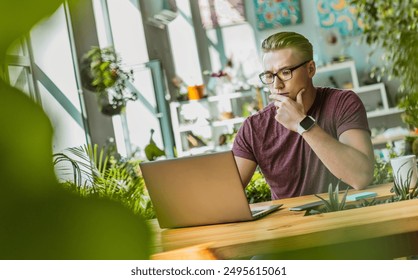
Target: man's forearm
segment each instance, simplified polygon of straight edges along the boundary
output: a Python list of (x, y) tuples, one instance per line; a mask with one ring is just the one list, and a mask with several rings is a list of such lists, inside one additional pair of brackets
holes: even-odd
[(312, 149), (323, 163), (330, 171), (335, 176), (342, 179), (346, 183), (357, 189), (361, 189), (369, 185), (373, 177), (373, 168), (374, 158), (370, 140), (359, 131), (351, 133), (356, 136), (354, 137), (343, 139), (343, 143), (335, 139), (328, 134), (321, 128), (316, 126), (307, 132), (303, 133), (304, 140), (309, 144)]

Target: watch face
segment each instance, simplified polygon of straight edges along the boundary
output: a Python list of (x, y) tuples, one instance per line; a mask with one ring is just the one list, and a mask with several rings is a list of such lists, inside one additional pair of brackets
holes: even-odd
[(309, 129), (314, 125), (315, 121), (311, 118), (308, 116), (306, 117), (300, 122), (300, 126), (304, 129), (307, 130)]

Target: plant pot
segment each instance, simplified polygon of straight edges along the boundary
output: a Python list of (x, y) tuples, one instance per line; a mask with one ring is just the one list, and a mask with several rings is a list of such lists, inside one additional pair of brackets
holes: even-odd
[(111, 102), (109, 99), (109, 95), (107, 92), (104, 94), (100, 94), (98, 97), (98, 103), (100, 110), (100, 112), (104, 114), (104, 115), (111, 116), (117, 115), (121, 113), (125, 106), (126, 105), (121, 102)]
[(101, 106), (101, 113), (103, 113), (105, 115), (112, 116), (119, 115), (122, 111), (125, 108), (123, 107), (125, 106), (121, 105), (106, 104)]

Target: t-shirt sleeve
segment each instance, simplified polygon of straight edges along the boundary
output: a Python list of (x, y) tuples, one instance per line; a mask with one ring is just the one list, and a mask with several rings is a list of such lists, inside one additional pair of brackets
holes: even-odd
[(254, 161), (256, 161), (253, 151), (251, 142), (252, 136), (251, 138), (252, 132), (251, 134), (252, 128), (249, 119), (246, 119), (238, 131), (233, 143), (232, 150), (234, 156), (240, 157)]
[(356, 93), (351, 91), (347, 91), (342, 97), (339, 103), (336, 107), (341, 109), (337, 111), (336, 119), (337, 121), (337, 133), (338, 137), (344, 132), (351, 129), (362, 129), (368, 131), (370, 135), (370, 131), (367, 118), (366, 111), (364, 105), (361, 100)]

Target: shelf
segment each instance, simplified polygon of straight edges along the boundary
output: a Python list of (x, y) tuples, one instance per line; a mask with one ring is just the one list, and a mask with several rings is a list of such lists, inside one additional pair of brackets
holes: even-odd
[(229, 119), (216, 121), (212, 122), (213, 127), (226, 126), (237, 124), (243, 123), (246, 118), (242, 117), (237, 117), (235, 118)]
[(334, 63), (323, 66), (316, 69), (316, 74), (324, 74), (329, 72), (330, 73), (337, 71), (345, 70), (345, 71), (349, 70), (350, 71), (351, 81), (354, 89), (355, 88), (360, 88), (359, 83), (354, 61), (350, 60), (349, 61), (339, 62)]
[(384, 83), (378, 83), (374, 84), (361, 86), (357, 88), (355, 88), (351, 89), (358, 94), (368, 93), (369, 92), (373, 91), (377, 91), (377, 90), (382, 92), (385, 91), (385, 87)]
[(378, 145), (385, 144), (387, 143), (396, 141), (405, 139), (406, 135), (396, 135), (389, 137), (387, 137), (380, 135), (371, 139), (373, 145)]
[[(314, 84), (321, 86), (333, 86), (334, 83), (338, 85), (346, 85), (347, 89), (356, 93), (363, 103), (366, 110), (368, 120), (374, 123), (382, 120), (385, 126), (391, 126), (394, 120), (400, 119), (396, 116), (404, 111), (396, 107), (390, 107), (386, 87), (384, 83), (378, 83), (360, 86), (358, 79), (355, 62), (351, 60), (348, 61), (338, 62), (326, 65), (322, 67), (318, 67), (314, 79)], [(335, 78), (332, 80), (329, 78), (331, 77)]]
[(235, 92), (230, 94), (226, 94), (213, 96), (209, 96), (207, 99), (207, 101), (211, 102), (215, 102), (223, 100), (228, 100), (238, 98), (246, 97), (250, 96), (254, 96), (254, 92), (252, 91), (245, 91), (241, 92)]
[(214, 151), (217, 152), (228, 150), (231, 150), (232, 146), (232, 145), (217, 146), (213, 145), (207, 145), (209, 146), (205, 146), (196, 148), (192, 148), (188, 150), (182, 152), (181, 156), (187, 156), (196, 155), (200, 154)]
[(181, 132), (185, 132), (208, 126), (218, 127), (223, 126), (229, 126), (242, 123), (246, 119), (243, 117), (237, 117), (230, 119), (213, 121), (211, 122), (208, 121), (204, 123), (197, 123), (186, 125), (180, 125), (178, 129), (180, 133)]
[[(225, 145), (221, 146), (217, 145), (219, 141), (219, 136), (223, 134), (232, 134), (245, 121), (246, 117), (241, 117), (245, 112), (243, 105), (257, 99), (257, 91), (254, 87), (249, 90), (234, 91), (228, 94), (221, 94), (207, 97), (197, 100), (170, 102), (170, 108), (172, 125), (177, 154), (179, 157), (227, 149), (231, 149), (231, 145)], [(194, 148), (188, 141), (187, 136), (191, 132), (197, 136), (205, 139), (207, 146)], [(233, 117), (229, 119), (219, 119), (223, 117)]]
[(418, 137), (418, 134), (414, 133), (415, 132), (411, 132), (408, 134), (400, 134), (388, 136), (382, 135), (377, 135), (376, 137), (372, 138), (372, 144), (375, 145), (379, 145), (383, 144), (400, 140), (404, 140), (405, 138), (409, 136), (412, 137)]
[(348, 68), (355, 66), (353, 61), (351, 60), (349, 60), (349, 61), (333, 63), (332, 64), (328, 64), (324, 66), (317, 67), (316, 72), (317, 73), (323, 73), (331, 71), (340, 70)]
[(192, 131), (199, 128), (205, 127), (210, 125), (210, 123), (206, 124), (198, 124), (184, 125), (180, 125), (178, 130), (180, 131), (178, 132), (183, 132)]
[(202, 98), (204, 99), (194, 100), (178, 101), (174, 101), (170, 103), (170, 105), (177, 108), (178, 107), (183, 106), (181, 105), (193, 104), (197, 104), (203, 101), (204, 100), (208, 99), (206, 98)]
[(181, 155), (182, 156), (187, 156), (200, 154), (208, 152), (213, 150), (214, 148), (214, 146), (212, 145), (207, 145), (209, 146), (205, 146), (197, 148), (192, 148), (188, 150), (182, 152)]
[(241, 91), (235, 92), (228, 94), (223, 94), (211, 96), (203, 97), (205, 98), (195, 100), (175, 101), (171, 102), (172, 106), (178, 107), (184, 105), (191, 104), (195, 104), (203, 102), (216, 102), (226, 100), (236, 99), (238, 98), (254, 96), (255, 98), (255, 94), (253, 90), (248, 90), (246, 91)]
[(387, 109), (380, 109), (368, 112), (367, 111), (367, 116), (368, 118), (379, 117), (387, 115), (395, 114), (400, 113), (404, 112), (403, 111), (402, 109), (394, 108), (391, 108)]

